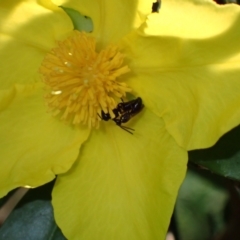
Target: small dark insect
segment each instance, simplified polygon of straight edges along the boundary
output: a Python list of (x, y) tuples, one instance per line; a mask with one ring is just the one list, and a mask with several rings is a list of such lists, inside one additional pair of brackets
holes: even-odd
[[(144, 106), (140, 97), (136, 98), (136, 99), (126, 102), (119, 103), (115, 109), (113, 109), (115, 116), (112, 120), (116, 123), (116, 125), (123, 129), (131, 134), (134, 134), (131, 132), (135, 130), (134, 129), (124, 126), (121, 124), (128, 122), (131, 118), (137, 114), (142, 110)], [(109, 113), (105, 113), (102, 111), (100, 116), (102, 120), (107, 121), (111, 119), (111, 117)]]
[(158, 14), (161, 4), (161, 0), (158, 0), (152, 4), (152, 13), (157, 12)]
[[(102, 120), (107, 121), (111, 119), (111, 117), (109, 113), (105, 113), (103, 110), (101, 113), (101, 117), (99, 114), (99, 116)], [(119, 112), (117, 108), (115, 109), (113, 109), (114, 115), (115, 113), (115, 117), (116, 119), (119, 115)]]
[(117, 105), (117, 109), (120, 113), (131, 112), (136, 112), (141, 111), (142, 107), (143, 109), (142, 99), (139, 97), (135, 99), (127, 102), (122, 102)]

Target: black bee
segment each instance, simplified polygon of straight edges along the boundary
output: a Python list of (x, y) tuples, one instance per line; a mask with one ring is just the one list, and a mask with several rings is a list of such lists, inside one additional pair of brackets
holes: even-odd
[(134, 116), (140, 112), (144, 107), (142, 101), (143, 100), (139, 97), (135, 99), (127, 102), (123, 102), (119, 103), (115, 109), (113, 109), (113, 113), (115, 114), (115, 117), (112, 119), (111, 118), (110, 114), (108, 113), (101, 112), (101, 119), (105, 121), (111, 120), (113, 120), (116, 124), (118, 126), (131, 134), (134, 134), (131, 132), (135, 130), (133, 129), (122, 125), (122, 124), (127, 122)]

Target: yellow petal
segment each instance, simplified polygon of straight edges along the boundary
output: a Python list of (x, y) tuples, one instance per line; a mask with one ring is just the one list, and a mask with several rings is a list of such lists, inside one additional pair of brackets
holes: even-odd
[(10, 4), (5, 1), (0, 6), (0, 15), (1, 21), (0, 32), (5, 35), (9, 35), (14, 38), (20, 41), (24, 42), (41, 50), (47, 50), (51, 49), (54, 45), (56, 40), (59, 40), (66, 37), (66, 32), (72, 31), (73, 27), (70, 20), (63, 11), (63, 10), (50, 3), (50, 1), (44, 0), (34, 0), (24, 1), (14, 0), (15, 4)]
[(0, 7), (0, 17), (1, 21), (0, 30), (0, 53), (1, 57), (0, 62), (1, 79), (5, 79), (1, 83), (1, 89), (11, 87), (14, 83), (18, 83), (22, 84), (27, 83), (32, 83), (38, 79), (37, 72), (43, 58), (47, 51), (48, 51), (55, 45), (55, 41), (64, 37), (72, 28), (71, 22), (62, 10), (52, 4), (52, 8), (43, 1), (35, 1), (2, 1)]
[(39, 49), (35, 48), (30, 45), (17, 40), (7, 35), (0, 35), (0, 51), (1, 59), (0, 57), (1, 84), (0, 89), (6, 89), (12, 87), (16, 83), (22, 84), (33, 83), (40, 80), (38, 70), (44, 57), (44, 51), (39, 51)]
[(88, 0), (53, 0), (54, 3), (59, 6), (69, 7), (78, 11), (82, 14), (92, 18), (94, 26), (93, 34), (97, 37), (98, 42), (103, 46), (110, 43), (118, 41), (120, 39), (134, 28), (138, 27), (144, 21), (147, 14), (151, 13), (152, 8), (152, 0), (144, 0), (140, 1), (134, 0), (129, 1), (129, 0), (114, 1), (108, 0), (101, 1), (95, 0), (90, 1)]
[(163, 121), (146, 109), (135, 117), (131, 122), (124, 125), (135, 128), (134, 136), (121, 129), (112, 122), (106, 122), (102, 130), (93, 132), (90, 138), (83, 146), (78, 160), (67, 174), (59, 175), (53, 191), (53, 203), (56, 220), (66, 237), (71, 240), (78, 239), (91, 240), (95, 239), (102, 240), (110, 239), (119, 240), (147, 240), (164, 239), (179, 187), (185, 175), (187, 155), (185, 151), (179, 147), (165, 129)]
[[(225, 22), (232, 21), (232, 25), (227, 30), (223, 27), (221, 34), (206, 38), (195, 39), (171, 37), (172, 36), (142, 36), (134, 34), (125, 39), (123, 46), (125, 53), (129, 59), (129, 66), (133, 73), (128, 82), (131, 88), (135, 90), (138, 95), (143, 98), (145, 105), (158, 115), (163, 118), (167, 129), (177, 142), (181, 146), (188, 149), (205, 148), (214, 144), (218, 139), (223, 134), (239, 124), (240, 120), (240, 48), (239, 42), (240, 38), (240, 13), (239, 8), (235, 8), (235, 13), (233, 18), (227, 18), (229, 13), (228, 8), (221, 8), (216, 7), (217, 11), (221, 12), (222, 17), (226, 14)], [(192, 11), (198, 11), (198, 6), (192, 7)], [(204, 25), (204, 31), (208, 32), (208, 25)], [(209, 12), (212, 8), (205, 7)], [(189, 19), (189, 24), (194, 20)], [(213, 22), (216, 21), (213, 14)], [(178, 8), (182, 8), (181, 3)], [(237, 19), (234, 23), (233, 19)]]
[(210, 37), (215, 35), (220, 34), (225, 31), (232, 26), (233, 22), (239, 18), (239, 6), (231, 4), (225, 5), (220, 5), (216, 4), (213, 0), (182, 0), (181, 2), (178, 0), (166, 0), (162, 1), (161, 8), (159, 13), (155, 13), (148, 16), (147, 24), (142, 26), (143, 29), (145, 26), (145, 33), (149, 35), (162, 36), (174, 36), (184, 38), (188, 38), (197, 39)]
[(19, 186), (29, 185), (35, 187), (54, 179), (56, 174), (66, 172), (77, 158), (81, 144), (87, 139), (89, 132), (87, 129), (75, 129), (59, 121), (48, 114), (44, 103), (42, 86), (36, 85), (30, 85), (25, 87), (17, 85), (10, 91), (1, 92), (0, 111), (0, 140), (1, 144), (0, 159), (0, 181), (1, 197), (10, 190)]

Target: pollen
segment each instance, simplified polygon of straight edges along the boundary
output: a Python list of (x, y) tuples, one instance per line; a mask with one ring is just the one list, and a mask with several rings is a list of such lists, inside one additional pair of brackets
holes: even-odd
[(130, 71), (129, 67), (124, 64), (124, 56), (115, 45), (110, 45), (103, 49), (98, 51), (95, 38), (83, 32), (74, 31), (72, 36), (61, 42), (57, 42), (57, 47), (51, 50), (45, 57), (40, 68), (40, 72), (44, 83), (46, 92), (45, 99), (49, 110), (53, 116), (57, 116), (62, 120), (68, 123), (75, 125), (83, 124), (92, 127), (98, 128), (101, 120), (101, 112), (109, 113), (112, 118), (114, 118), (113, 110), (121, 98), (125, 97), (127, 92), (131, 91), (127, 84), (121, 80), (121, 76)]

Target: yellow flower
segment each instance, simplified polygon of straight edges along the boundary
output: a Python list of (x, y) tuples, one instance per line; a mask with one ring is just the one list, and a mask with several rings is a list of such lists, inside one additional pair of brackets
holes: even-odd
[[(54, 4), (47, 0), (9, 1), (5, 0), (0, 3), (0, 42), (1, 64), (0, 122), (1, 150), (0, 180), (1, 197), (10, 190), (19, 186), (30, 185), (36, 187), (49, 181), (58, 176), (53, 192), (53, 204), (57, 222), (68, 239), (81, 239), (88, 240), (99, 239), (130, 240), (164, 239), (165, 234), (179, 187), (185, 175), (187, 156), (187, 150), (208, 147), (215, 143), (221, 135), (240, 123), (240, 84), (239, 75), (240, 57), (239, 53), (240, 21), (240, 12), (237, 6), (220, 7), (209, 1), (196, 0), (192, 1), (165, 0), (159, 13), (147, 15), (151, 9), (152, 1), (71, 0), (67, 1), (53, 0)], [(95, 91), (101, 91), (100, 87), (93, 84), (86, 101), (91, 107), (79, 114), (77, 106), (71, 105), (71, 109), (77, 109), (76, 114), (66, 112), (69, 100), (78, 98), (82, 88), (78, 85), (78, 91), (60, 99), (55, 97), (62, 94), (62, 87), (68, 93), (72, 91), (71, 83), (62, 80), (72, 75), (63, 73), (61, 80), (53, 81), (55, 72), (61, 73), (62, 65), (58, 68), (57, 64), (67, 46), (77, 52), (81, 46), (74, 47), (71, 41), (75, 37), (71, 20), (59, 5), (77, 10), (93, 20), (94, 29), (91, 34), (77, 33), (80, 39), (86, 38), (86, 44), (96, 41), (97, 51), (92, 53), (95, 59), (105, 48), (116, 52), (111, 56), (119, 56), (116, 73), (110, 68), (113, 85), (103, 84), (103, 90), (112, 93), (96, 96)], [(135, 97), (140, 96), (146, 107), (125, 125), (135, 129), (134, 136), (122, 130), (113, 121), (103, 122), (97, 114), (102, 109), (113, 116), (113, 108), (130, 89)], [(85, 69), (80, 78), (86, 86), (90, 81)], [(71, 66), (68, 61), (63, 61), (66, 67)], [(42, 83), (40, 72), (44, 75)], [(96, 104), (91, 105), (91, 98)]]

